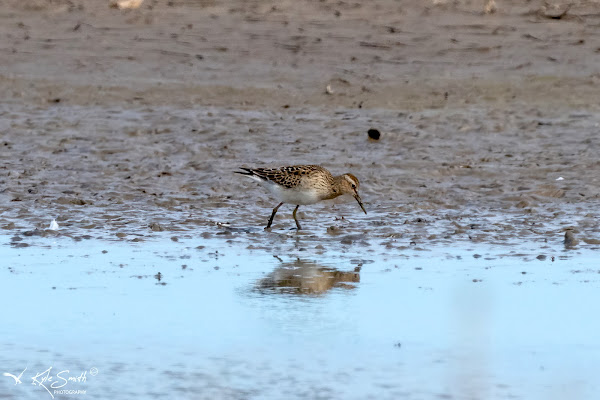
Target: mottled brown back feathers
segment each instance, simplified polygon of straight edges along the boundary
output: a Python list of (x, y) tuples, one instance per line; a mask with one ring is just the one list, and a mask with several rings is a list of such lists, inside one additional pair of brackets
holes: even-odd
[(247, 168), (241, 168), (247, 172), (246, 175), (253, 175), (265, 180), (268, 180), (287, 188), (293, 188), (301, 186), (303, 176), (309, 176), (317, 174), (320, 175), (324, 182), (331, 185), (333, 182), (333, 177), (327, 170), (317, 165), (297, 165), (295, 166), (289, 166), (274, 168), (255, 168), (251, 169)]

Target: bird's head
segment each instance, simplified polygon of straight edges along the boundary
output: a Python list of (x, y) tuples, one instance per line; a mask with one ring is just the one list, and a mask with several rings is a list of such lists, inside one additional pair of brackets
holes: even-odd
[(365, 214), (367, 213), (364, 207), (361, 199), (358, 193), (359, 183), (358, 179), (353, 175), (349, 173), (342, 175), (340, 181), (340, 187), (342, 194), (349, 194), (353, 196), (357, 201), (359, 205)]

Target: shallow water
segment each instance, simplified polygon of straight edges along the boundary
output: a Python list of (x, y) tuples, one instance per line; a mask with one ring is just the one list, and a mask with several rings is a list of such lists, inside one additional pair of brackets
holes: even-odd
[[(65, 383), (55, 375), (64, 369), (74, 376), (86, 371), (86, 382), (70, 382), (61, 389), (86, 390), (85, 398), (276, 399), (324, 399), (545, 398), (593, 399), (600, 389), (596, 374), (600, 348), (597, 342), (600, 275), (594, 252), (546, 247), (545, 258), (533, 253), (508, 252), (504, 246), (475, 245), (423, 250), (412, 249), (382, 257), (364, 257), (359, 250), (335, 248), (319, 254), (302, 250), (302, 240), (311, 238), (290, 234), (282, 243), (295, 242), (297, 250), (285, 252), (246, 248), (234, 240), (181, 237), (176, 241), (159, 235), (143, 243), (96, 240), (75, 241), (65, 237), (27, 237), (28, 247), (15, 247), (13, 238), (2, 236), (0, 282), (3, 304), (1, 371), (17, 375), (27, 366), (20, 386), (10, 377), (0, 377), (0, 392), (8, 399), (74, 398), (84, 395), (62, 394), (31, 384), (33, 375), (51, 369), (55, 384)], [(382, 255), (386, 250), (370, 247)]]

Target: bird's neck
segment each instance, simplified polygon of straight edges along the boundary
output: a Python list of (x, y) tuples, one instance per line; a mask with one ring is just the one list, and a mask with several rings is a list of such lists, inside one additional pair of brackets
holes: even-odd
[(333, 199), (343, 194), (341, 188), (343, 176), (335, 176), (332, 183), (331, 188), (328, 195), (322, 199), (324, 200), (328, 200)]

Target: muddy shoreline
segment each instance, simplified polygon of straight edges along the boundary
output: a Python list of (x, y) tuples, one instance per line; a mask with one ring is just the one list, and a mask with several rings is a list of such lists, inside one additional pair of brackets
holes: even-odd
[[(88, 2), (31, 2), (3, 3), (0, 88), (4, 94), (0, 107), (1, 159), (0, 180), (0, 226), (14, 234), (46, 228), (53, 217), (62, 225), (61, 234), (136, 240), (157, 230), (212, 235), (228, 232), (218, 222), (259, 237), (274, 201), (258, 187), (230, 173), (240, 166), (317, 163), (336, 173), (351, 172), (360, 178), (362, 195), (370, 214), (362, 217), (352, 204), (334, 203), (300, 208), (307, 230), (319, 237), (357, 234), (380, 241), (400, 239), (399, 247), (414, 242), (433, 244), (475, 240), (491, 243), (548, 242), (560, 245), (566, 228), (572, 228), (584, 247), (597, 248), (600, 237), (598, 160), (600, 112), (594, 41), (597, 9), (588, 4), (574, 7), (567, 18), (556, 20), (537, 15), (538, 3), (503, 2), (496, 14), (487, 15), (465, 2), (435, 6), (427, 2), (379, 2), (369, 5), (320, 2), (195, 2), (145, 3), (140, 9), (124, 12)], [(273, 228), (288, 231), (291, 213), (284, 209)], [(367, 129), (376, 128), (383, 133), (379, 141), (368, 140)]]

